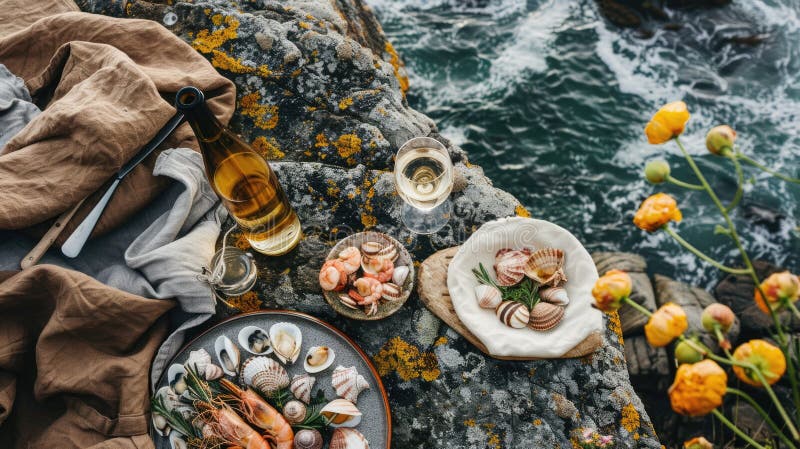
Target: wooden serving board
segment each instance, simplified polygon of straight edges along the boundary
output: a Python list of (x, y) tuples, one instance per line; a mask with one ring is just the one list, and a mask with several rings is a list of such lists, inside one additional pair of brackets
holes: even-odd
[[(454, 330), (487, 355), (496, 359), (509, 360), (538, 360), (538, 358), (497, 356), (492, 355), (476, 336), (460, 321), (453, 307), (447, 284), (447, 273), (450, 262), (458, 250), (458, 247), (452, 247), (447, 249), (439, 251), (428, 258), (421, 264), (418, 270), (418, 286), (417, 290), (422, 301), (429, 310)], [(570, 358), (581, 357), (595, 352), (602, 344), (602, 334), (598, 332), (591, 334), (566, 353), (561, 358)]]

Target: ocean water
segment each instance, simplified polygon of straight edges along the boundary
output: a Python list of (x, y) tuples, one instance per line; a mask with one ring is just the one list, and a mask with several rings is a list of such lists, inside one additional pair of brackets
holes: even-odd
[[(706, 153), (703, 136), (712, 125), (727, 123), (737, 129), (739, 147), (751, 156), (792, 175), (800, 175), (800, 0), (736, 1), (725, 7), (706, 9), (666, 9), (664, 19), (647, 18), (640, 29), (622, 29), (603, 19), (594, 0), (368, 0), (407, 65), (411, 83), (408, 102), (436, 120), (443, 134), (467, 150), (472, 161), (482, 166), (495, 185), (516, 195), (535, 217), (553, 221), (574, 233), (589, 250), (617, 250), (638, 252), (647, 258), (651, 270), (708, 288), (719, 280), (719, 272), (683, 250), (664, 233), (649, 235), (632, 225), (632, 216), (641, 201), (652, 193), (664, 190), (677, 198), (685, 219), (677, 227), (679, 233), (707, 253), (733, 264), (738, 254), (728, 237), (712, 234), (722, 219), (705, 193), (646, 183), (641, 174), (646, 160), (665, 157), (680, 180), (695, 181), (674, 143), (655, 147), (647, 144), (642, 129), (654, 111), (665, 102), (683, 99), (693, 113), (683, 140), (723, 199), (731, 199), (736, 184), (731, 163)], [(798, 227), (799, 186), (784, 183), (755, 170), (745, 168), (754, 183), (746, 185), (745, 199), (733, 217), (751, 255), (800, 271)]]

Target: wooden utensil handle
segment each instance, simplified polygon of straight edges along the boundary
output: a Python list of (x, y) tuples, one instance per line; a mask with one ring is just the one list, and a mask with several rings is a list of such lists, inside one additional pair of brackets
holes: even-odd
[(71, 209), (61, 214), (55, 221), (41, 239), (21, 261), (20, 266), (24, 270), (36, 265), (41, 258), (52, 245), (65, 228), (67, 224), (75, 214), (85, 200), (81, 200)]

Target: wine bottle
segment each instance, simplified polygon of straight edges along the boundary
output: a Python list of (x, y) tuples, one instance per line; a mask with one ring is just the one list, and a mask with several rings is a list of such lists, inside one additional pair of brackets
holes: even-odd
[(176, 108), (184, 113), (198, 140), (203, 157), (206, 174), (211, 185), (227, 209), (242, 229), (253, 249), (267, 255), (280, 255), (291, 251), (297, 244), (302, 236), (300, 221), (290, 204), (275, 174), (265, 159), (228, 128), (222, 125), (210, 111), (200, 90), (195, 87), (188, 86), (179, 90), (176, 96)]

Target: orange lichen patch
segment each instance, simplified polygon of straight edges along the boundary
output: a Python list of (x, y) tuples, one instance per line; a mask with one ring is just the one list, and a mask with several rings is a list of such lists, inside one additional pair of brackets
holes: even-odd
[(487, 438), (487, 447), (495, 449), (498, 449), (502, 447), (501, 442), (500, 436), (492, 431), (493, 425), (487, 424), (483, 426), (488, 430), (486, 430)]
[(622, 327), (618, 312), (615, 311), (607, 314), (609, 319), (608, 324), (609, 329), (613, 331), (618, 337), (618, 340), (621, 345), (624, 344), (622, 332)]
[(541, 419), (538, 419), (538, 418), (533, 421), (533, 425), (538, 426), (540, 426), (542, 423)]
[(634, 440), (638, 440), (640, 439), (640, 435), (637, 431), (636, 433), (634, 433), (633, 438)]
[(234, 73), (242, 74), (254, 72), (257, 69), (246, 65), (242, 62), (240, 58), (235, 58), (219, 50), (212, 50), (213, 55), (211, 61), (212, 65), (216, 68)]
[(362, 141), (356, 134), (342, 134), (333, 144), (340, 156), (345, 159), (355, 154), (360, 150)]
[(445, 336), (441, 336), (437, 338), (438, 339), (434, 342), (434, 346), (440, 346), (445, 344), (449, 341), (447, 337)]
[(520, 204), (516, 206), (515, 211), (516, 215), (520, 217), (530, 218), (531, 216), (530, 212), (523, 206)]
[(475, 419), (468, 419), (463, 422), (465, 426), (472, 427), (476, 426), (476, 422)]
[(315, 142), (314, 146), (317, 147), (326, 147), (330, 145), (323, 133), (320, 133), (315, 136)]
[(394, 337), (388, 341), (378, 353), (372, 358), (381, 377), (395, 371), (402, 381), (407, 381), (420, 378), (429, 382), (438, 379), (441, 373), (436, 355), (431, 352), (421, 352), (418, 347), (405, 341), (399, 337)]
[(345, 110), (350, 106), (353, 104), (353, 100), (350, 96), (341, 100), (338, 105), (340, 110)]
[(301, 22), (298, 22), (298, 27), (302, 28), (307, 30), (311, 28), (311, 25), (308, 23), (303, 21), (299, 21)]
[(630, 403), (623, 407), (622, 411), (621, 424), (624, 428), (630, 432), (634, 431), (640, 427), (640, 416), (638, 412), (632, 403)]
[(260, 65), (258, 68), (258, 74), (263, 77), (266, 78), (272, 75), (272, 71), (269, 69), (267, 65)]
[(529, 377), (534, 377), (536, 372), (536, 370), (535, 368), (531, 368), (528, 373)]
[(377, 217), (374, 216), (366, 213), (362, 213), (361, 216), (361, 221), (363, 225), (365, 228), (369, 228), (373, 227), (377, 225)]
[(274, 129), (279, 120), (277, 105), (264, 104), (260, 103), (261, 95), (257, 92), (253, 92), (242, 97), (240, 101), (240, 111), (242, 115), (247, 116), (253, 119), (254, 125), (262, 129)]
[(251, 291), (239, 296), (228, 298), (226, 301), (229, 306), (243, 312), (252, 312), (260, 310), (261, 306), (261, 302), (256, 292)]
[(385, 51), (390, 55), (390, 59), (389, 63), (393, 66), (394, 70), (395, 77), (398, 79), (402, 93), (405, 94), (409, 87), (409, 81), (407, 76), (403, 75), (400, 71), (403, 66), (403, 64), (398, 54), (390, 42), (387, 41), (385, 45)]
[(215, 26), (219, 26), (222, 24), (224, 17), (222, 14), (214, 14), (211, 18), (212, 22)]
[(302, 72), (302, 70), (298, 68), (299, 69), (297, 69), (290, 73), (292, 77), (296, 77), (300, 75)]
[(252, 143), (252, 147), (266, 159), (270, 160), (281, 159), (285, 157), (285, 153), (281, 151), (274, 138), (268, 139), (263, 136), (257, 136)]
[(237, 32), (239, 25), (239, 21), (230, 16), (226, 16), (223, 21), (226, 26), (224, 26), (212, 32), (205, 30), (199, 31), (191, 46), (202, 53), (209, 53), (218, 48), (226, 42), (237, 37)]

